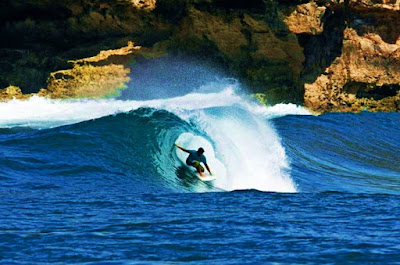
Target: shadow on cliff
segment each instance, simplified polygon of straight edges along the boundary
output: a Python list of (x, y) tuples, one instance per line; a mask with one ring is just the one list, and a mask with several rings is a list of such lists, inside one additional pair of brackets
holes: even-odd
[[(295, 56), (301, 53), (301, 48), (290, 32), (279, 14), (280, 6), (292, 6), (309, 2), (305, 0), (282, 0), (278, 1), (266, 0), (217, 0), (199, 1), (177, 0), (157, 0), (154, 12), (142, 12), (132, 9), (131, 1), (82, 1), (74, 0), (63, 2), (43, 0), (33, 1), (7, 0), (0, 3), (0, 36), (4, 41), (0, 43), (0, 55), (3, 59), (0, 63), (0, 88), (13, 84), (21, 87), (24, 93), (36, 92), (42, 87), (46, 87), (46, 80), (50, 73), (71, 67), (66, 60), (83, 58), (96, 55), (102, 50), (118, 48), (126, 44), (127, 38), (134, 40), (136, 44), (150, 47), (157, 42), (170, 39), (179, 30), (180, 22), (187, 15), (189, 7), (222, 17), (221, 21), (229, 25), (229, 19), (240, 18), (240, 30), (248, 44), (242, 46), (235, 56), (225, 55), (211, 39), (202, 35), (202, 40), (194, 39), (177, 39), (168, 45), (171, 51), (182, 53), (212, 61), (218, 65), (222, 65), (231, 72), (233, 77), (239, 77), (250, 91), (270, 94), (271, 103), (290, 102), (303, 103), (304, 83), (313, 82), (341, 53), (345, 23), (345, 11), (327, 11), (323, 19), (325, 29), (321, 35), (297, 35), (299, 43), (304, 49), (305, 62)], [(267, 49), (257, 53), (258, 46), (265, 45), (259, 36), (273, 30), (273, 40), (271, 45), (286, 45), (278, 51), (284, 54), (283, 59)], [(101, 23), (95, 24), (97, 18), (113, 18), (117, 17), (122, 26), (108, 23), (106, 29)], [(258, 26), (257, 21), (266, 22), (268, 29)], [(299, 51), (284, 53), (294, 47), (293, 42)], [(162, 30), (157, 27), (158, 23), (169, 26)], [(253, 17), (245, 23), (245, 15), (249, 14)], [(74, 10), (71, 4), (77, 4), (80, 10)], [(232, 47), (226, 46), (227, 51)], [(127, 21), (136, 23), (124, 23)]]
[[(23, 93), (34, 93), (47, 86), (47, 79), (51, 73), (60, 70), (70, 69), (72, 65), (67, 61), (94, 56), (103, 50), (115, 49), (125, 46), (128, 40), (136, 40), (141, 39), (141, 44), (153, 45), (157, 40), (168, 38), (168, 33), (157, 34), (145, 27), (149, 12), (140, 10), (132, 6), (132, 1), (127, 0), (115, 1), (108, 0), (100, 1), (80, 1), (76, 0), (64, 1), (32, 0), (6, 0), (0, 2), (0, 57), (0, 89), (12, 85), (20, 87)], [(136, 19), (138, 25), (125, 22)]]
[(343, 33), (346, 26), (346, 12), (343, 10), (333, 11), (328, 9), (323, 18), (324, 29), (321, 35), (313, 35), (299, 34), (298, 39), (300, 44), (304, 49), (305, 60), (304, 67), (301, 78), (303, 85), (306, 83), (312, 83), (324, 72), (327, 67), (329, 67), (336, 58), (341, 56), (343, 43)]
[[(155, 11), (165, 19), (171, 21), (179, 28), (186, 22), (187, 33), (183, 39), (182, 33), (177, 33), (178, 37), (173, 39), (171, 47), (173, 51), (200, 57), (224, 66), (233, 76), (239, 79), (244, 87), (252, 93), (267, 93), (266, 102), (270, 104), (293, 102), (301, 104), (303, 100), (303, 91), (300, 81), (299, 74), (302, 68), (302, 50), (292, 34), (279, 14), (279, 1), (261, 0), (251, 0), (247, 1), (231, 0), (194, 1), (189, 4), (184, 0), (176, 0), (172, 6), (171, 1), (159, 0)], [(195, 25), (200, 28), (190, 28)]]

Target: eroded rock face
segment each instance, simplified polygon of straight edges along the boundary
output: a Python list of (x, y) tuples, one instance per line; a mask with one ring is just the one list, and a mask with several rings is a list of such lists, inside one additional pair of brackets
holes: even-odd
[(358, 112), (363, 110), (378, 111), (399, 111), (400, 67), (399, 48), (400, 48), (398, 39), (400, 35), (398, 27), (400, 16), (395, 12), (399, 8), (398, 3), (391, 1), (384, 1), (380, 3), (369, 1), (355, 1), (349, 1), (347, 6), (334, 5), (335, 9), (346, 13), (346, 26), (344, 30), (341, 51), (335, 60), (314, 80), (305, 83), (305, 106), (316, 112), (339, 111), (349, 111)]
[(240, 56), (241, 49), (248, 45), (248, 40), (241, 30), (242, 30), (242, 24), (241, 19), (237, 16), (232, 18), (229, 22), (220, 16), (215, 16), (207, 12), (203, 12), (196, 9), (193, 8), (189, 9), (187, 14), (180, 24), (176, 37), (180, 42), (184, 42), (188, 39), (193, 39), (194, 42), (202, 43), (208, 41), (209, 41), (216, 45), (217, 49), (229, 58), (234, 59)]
[[(342, 50), (342, 55), (335, 60), (314, 83), (305, 84), (305, 105), (313, 110), (318, 112), (331, 111), (360, 111), (364, 109), (381, 111), (386, 110), (397, 110), (397, 102), (399, 99), (397, 92), (400, 87), (400, 47), (396, 44), (389, 44), (383, 41), (379, 35), (370, 33), (360, 37), (354, 29), (348, 28), (344, 32), (344, 38)], [(379, 103), (383, 103), (380, 108)]]
[[(152, 11), (155, 7), (156, 0), (114, 0), (79, 1), (75, 0), (59, 1), (38, 0), (40, 1), (5, 0), (0, 3), (0, 55), (2, 59), (0, 63), (0, 87), (6, 87), (11, 84), (20, 87), (22, 94), (37, 93), (55, 96), (55, 76), (61, 76), (60, 71), (71, 71), (78, 74), (77, 65), (82, 64), (85, 58), (99, 54), (111, 53), (110, 60), (100, 60), (96, 58), (99, 62), (84, 62), (95, 67), (100, 73), (126, 70), (125, 65), (131, 62), (134, 56), (120, 48), (126, 46), (128, 42), (140, 39), (142, 43), (151, 45), (168, 37), (169, 25), (158, 20)], [(75, 82), (75, 79), (64, 79), (60, 84), (62, 91), (65, 87), (72, 88), (75, 84), (67, 85), (67, 82)], [(68, 92), (56, 95), (72, 95), (77, 98), (82, 93)], [(111, 61), (120, 60), (114, 65), (123, 65), (124, 70), (120, 67), (111, 66)], [(152, 52), (145, 48), (140, 54), (149, 54)], [(93, 77), (94, 71), (82, 71), (81, 74), (88, 73)], [(102, 95), (92, 91), (89, 96)], [(51, 93), (43, 93), (46, 89), (54, 91)], [(122, 54), (115, 54), (119, 48)], [(98, 90), (108, 91), (102, 89), (101, 83)], [(97, 81), (88, 78), (92, 83)], [(161, 53), (158, 47), (156, 52)]]
[[(314, 112), (339, 111), (359, 111), (364, 109), (390, 111), (399, 110), (400, 70), (400, 13), (399, 0), (337, 0), (323, 1), (295, 0), (257, 0), (241, 1), (219, 0), (111, 0), (80, 1), (76, 0), (58, 1), (41, 0), (37, 1), (5, 0), (0, 5), (0, 36), (4, 41), (0, 43), (0, 87), (8, 87), (0, 91), (1, 98), (26, 97), (23, 95), (40, 91), (40, 95), (54, 98), (77, 97), (101, 97), (124, 85), (129, 79), (129, 65), (136, 56), (153, 57), (163, 56), (166, 52), (182, 52), (207, 58), (223, 65), (228, 69), (267, 104), (283, 102), (302, 103)], [(8, 88), (9, 84), (21, 87), (21, 93), (15, 89)]]
[[(19, 83), (22, 91), (38, 92), (53, 97), (78, 97), (83, 95), (74, 88), (78, 85), (83, 86), (82, 77), (79, 82), (75, 76), (89, 74), (92, 83), (100, 79), (94, 76), (94, 71), (118, 71), (106, 60), (96, 62), (90, 61), (90, 55), (97, 58), (110, 49), (114, 52), (116, 47), (122, 47), (130, 40), (143, 47), (135, 51), (136, 56), (159, 56), (168, 51), (178, 51), (208, 58), (224, 65), (232, 71), (232, 75), (238, 77), (255, 92), (268, 93), (275, 102), (290, 101), (302, 102), (302, 96), (300, 76), (304, 59), (303, 51), (294, 33), (289, 32), (280, 17), (277, 5), (274, 1), (252, 0), (247, 2), (214, 0), (187, 0), (165, 1), (112, 0), (82, 1), (72, 0), (56, 3), (44, 0), (39, 2), (30, 1), (27, 3), (6, 1), (16, 12), (23, 10), (28, 18), (16, 21), (10, 17), (5, 34), (11, 36), (9, 47), (21, 45), (32, 55), (32, 63), (24, 56), (18, 64), (25, 66), (18, 67), (23, 74), (17, 78), (8, 69), (14, 68), (7, 64), (2, 68), (4, 74), (0, 78), (0, 84)], [(31, 80), (22, 81), (33, 68), (48, 79), (35, 86), (30, 86)], [(120, 65), (127, 66), (134, 56), (118, 56)], [(54, 10), (64, 15), (58, 17), (51, 14), (49, 10)], [(89, 96), (93, 96), (97, 93), (88, 89)], [(26, 6), (34, 7), (32, 15)], [(90, 64), (91, 68), (83, 68), (84, 64)], [(40, 35), (45, 28), (48, 34)], [(22, 31), (29, 32), (25, 38)], [(16, 33), (15, 29), (20, 29), (20, 34)], [(35, 44), (45, 45), (39, 48)], [(36, 46), (30, 49), (29, 44)], [(40, 20), (43, 13), (44, 19)]]
[(0, 89), (0, 101), (6, 101), (14, 99), (26, 99), (30, 97), (31, 95), (26, 94), (22, 94), (22, 92), (20, 88), (15, 86), (8, 86), (8, 87), (4, 89)]
[(88, 64), (81, 66), (75, 65), (71, 70), (62, 70), (52, 73), (49, 79), (47, 89), (42, 89), (39, 93), (39, 95), (54, 98), (81, 98), (83, 97), (98, 98), (114, 94), (118, 89), (122, 89), (129, 80), (129, 76), (128, 75), (130, 70), (122, 65), (111, 64), (102, 66), (95, 66)]
[(134, 57), (139, 55), (140, 46), (135, 46), (132, 42), (128, 42), (128, 46), (117, 49), (102, 51), (95, 56), (76, 60), (68, 61), (74, 65), (72, 69), (56, 71), (50, 74), (47, 83), (47, 88), (40, 90), (39, 95), (54, 98), (81, 98), (83, 97), (98, 98), (115, 94), (121, 89), (125, 88), (125, 84), (130, 80), (129, 74), (130, 70), (126, 65), (131, 62)]
[(324, 15), (326, 10), (326, 6), (319, 6), (314, 2), (298, 5), (295, 10), (288, 15), (284, 20), (290, 31), (297, 34), (321, 34), (323, 31), (323, 24), (322, 19)]
[(202, 45), (206, 46), (210, 53), (217, 53), (219, 57), (228, 63), (230, 69), (244, 77), (253, 91), (264, 93), (268, 90), (272, 100), (277, 102), (287, 101), (289, 97), (294, 101), (302, 97), (295, 88), (299, 83), (304, 60), (303, 50), (294, 34), (287, 32), (283, 38), (278, 38), (273, 28), (264, 20), (248, 14), (239, 12), (233, 12), (223, 15), (199, 10), (191, 7), (180, 23), (173, 39), (175, 43), (179, 43), (196, 50), (204, 49)]

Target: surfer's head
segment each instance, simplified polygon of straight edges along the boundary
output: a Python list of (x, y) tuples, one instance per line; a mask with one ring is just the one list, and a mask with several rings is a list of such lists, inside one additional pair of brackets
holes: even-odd
[(197, 151), (198, 154), (201, 155), (204, 153), (204, 150), (201, 146)]

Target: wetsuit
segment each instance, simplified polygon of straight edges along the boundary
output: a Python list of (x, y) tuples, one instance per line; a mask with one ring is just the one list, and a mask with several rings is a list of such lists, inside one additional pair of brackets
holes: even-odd
[(186, 161), (186, 164), (190, 166), (195, 166), (195, 167), (200, 164), (200, 162), (207, 164), (206, 158), (203, 154), (199, 156), (196, 150), (188, 150), (189, 154), (190, 154)]

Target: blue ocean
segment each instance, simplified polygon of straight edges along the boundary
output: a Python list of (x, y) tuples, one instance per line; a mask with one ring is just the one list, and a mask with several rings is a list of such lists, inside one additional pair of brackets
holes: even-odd
[[(236, 80), (215, 75), (213, 70), (204, 70), (169, 62), (167, 71), (162, 63), (148, 65), (143, 61), (140, 76), (132, 69), (132, 82), (117, 98), (99, 99), (54, 100), (35, 97), (25, 101), (14, 100), (0, 105), (0, 264), (294, 264), (391, 264), (400, 262), (400, 160), (399, 153), (400, 131), (400, 113), (323, 114), (313, 115), (301, 107), (291, 104), (280, 104), (269, 107), (260, 106)], [(204, 148), (208, 163), (217, 180), (205, 183), (198, 179), (193, 170), (185, 165), (186, 154), (174, 147), (175, 143), (190, 149)]]

